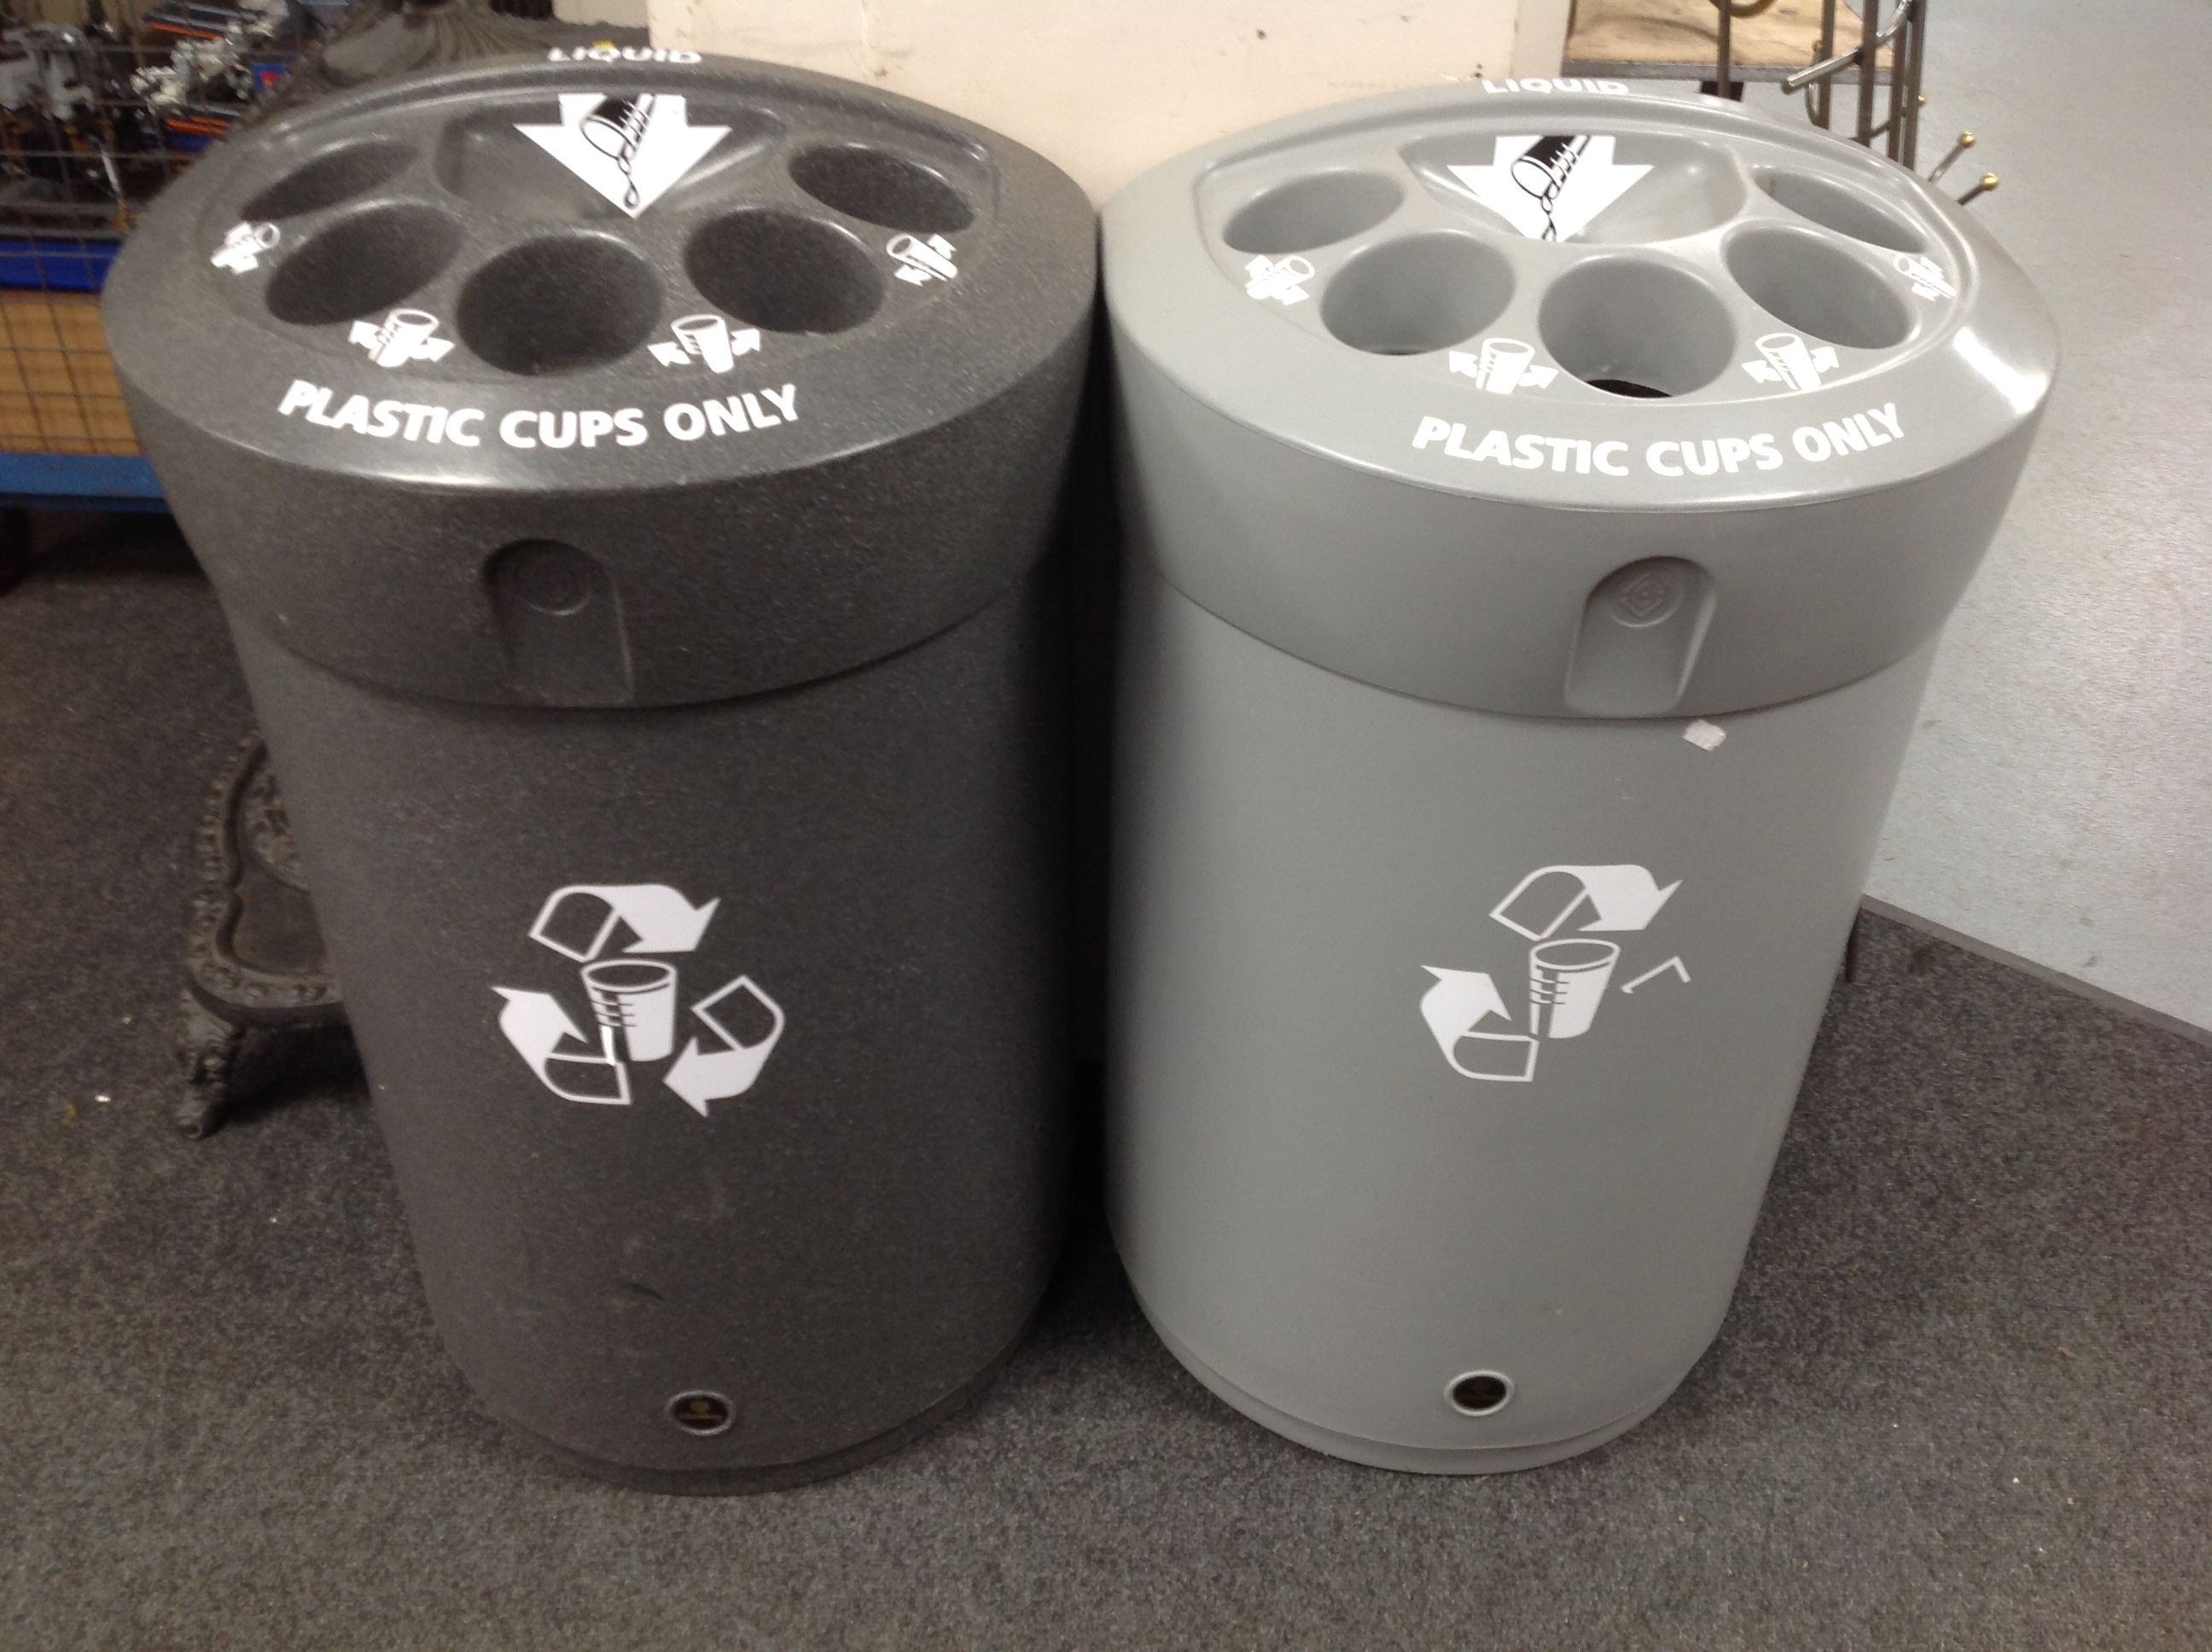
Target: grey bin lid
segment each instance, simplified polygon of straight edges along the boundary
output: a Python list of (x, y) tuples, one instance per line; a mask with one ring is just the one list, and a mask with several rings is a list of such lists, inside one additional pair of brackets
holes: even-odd
[[(1173, 583), (1237, 625), (1336, 671), (1431, 698), (1531, 714), (1658, 715), (1747, 708), (1835, 687), (1900, 659), (1942, 624), (1995, 530), (2057, 370), (2055, 329), (2027, 280), (1968, 216), (1905, 170), (1858, 147), (1710, 98), (1676, 99), (1588, 81), (1551, 94), (1455, 88), (1385, 95), (1273, 124), (1196, 150), (1136, 179), (1105, 209), (1103, 258), (1122, 393), (1133, 523)], [(1606, 683), (1576, 680), (1593, 604), (1619, 598), (1622, 623), (1673, 602), (1671, 663)]]
[[(916, 642), (982, 607), (1035, 558), (1049, 523), (1082, 373), (1095, 288), (1095, 228), (1081, 191), (1042, 158), (993, 133), (909, 100), (798, 70), (635, 48), (471, 63), (337, 95), (218, 146), (172, 187), (132, 234), (107, 286), (104, 319), (136, 421), (182, 525), (237, 617), (319, 663), (395, 689), (482, 701), (529, 700), (504, 680), (485, 589), (488, 561), (509, 544), (576, 547), (614, 584), (633, 667), (623, 703), (664, 703), (755, 691), (844, 669)], [(551, 589), (576, 574), (556, 559), (535, 575)]]

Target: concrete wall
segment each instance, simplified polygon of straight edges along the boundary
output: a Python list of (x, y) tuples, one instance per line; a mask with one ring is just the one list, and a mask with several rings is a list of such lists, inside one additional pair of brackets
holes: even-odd
[[(653, 44), (793, 64), (881, 86), (964, 114), (1031, 146), (1060, 163), (1100, 202), (1140, 170), (1194, 145), (1271, 118), (1385, 89), (1508, 75), (1553, 75), (1558, 69), (1571, 0), (649, 0)], [(635, 0), (562, 0), (587, 16)]]

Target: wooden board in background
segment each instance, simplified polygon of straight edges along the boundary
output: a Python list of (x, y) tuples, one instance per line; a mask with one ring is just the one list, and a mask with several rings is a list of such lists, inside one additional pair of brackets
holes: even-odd
[[(1565, 51), (1564, 73), (1572, 76), (1641, 76), (1710, 80), (1713, 76), (1717, 45), (1717, 13), (1713, 0), (1577, 0)], [(1734, 18), (1731, 32), (1732, 67), (1737, 79), (1778, 80), (1817, 61), (1821, 12), (1820, 0), (1780, 0), (1757, 16)], [(1836, 52), (1855, 48), (1863, 33), (1859, 15), (1848, 4), (1838, 4)], [(1885, 49), (1878, 63), (1884, 81), (1891, 64), (1891, 53)], [(1856, 83), (1856, 71), (1845, 70), (1836, 77), (1838, 83)]]
[(135, 455), (140, 452), (100, 323), (100, 299), (94, 295), (0, 291), (0, 452)]

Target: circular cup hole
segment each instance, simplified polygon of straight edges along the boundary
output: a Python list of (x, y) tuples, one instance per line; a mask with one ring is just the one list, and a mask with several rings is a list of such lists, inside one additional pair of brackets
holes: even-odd
[(1396, 210), (1403, 197), (1400, 185), (1391, 178), (1368, 173), (1338, 171), (1316, 174), (1282, 184), (1262, 193), (1237, 210), (1222, 234), (1224, 242), (1235, 251), (1273, 255), (1314, 248), (1342, 240), (1380, 223)]
[(1337, 338), (1356, 349), (1381, 355), (1419, 355), (1462, 342), (1497, 319), (1512, 295), (1512, 275), (1503, 256), (1471, 236), (1437, 231), (1386, 242), (1353, 258), (1332, 278), (1322, 301), (1322, 321)]
[(1468, 1416), (1486, 1416), (1501, 1410), (1511, 1399), (1514, 1388), (1510, 1378), (1493, 1371), (1474, 1371), (1459, 1376), (1448, 1386), (1447, 1397), (1455, 1409)]
[(866, 252), (854, 238), (827, 222), (787, 212), (757, 209), (736, 211), (704, 225), (692, 238), (685, 255), (686, 270), (698, 291), (725, 313), (750, 325), (792, 333), (832, 333), (854, 327), (872, 316), (882, 301), (882, 278)]
[(1733, 349), (1734, 330), (1723, 301), (1699, 280), (1674, 268), (1639, 259), (1612, 258), (1585, 263), (1563, 275), (1546, 295), (1538, 319), (1541, 336), (1553, 357), (1574, 376), (1602, 390), (1625, 396), (1672, 397), (1696, 390), (1726, 371)]
[(1755, 302), (1789, 326), (1826, 342), (1858, 349), (1881, 349), (1900, 343), (1911, 330), (1911, 316), (1893, 288), (1857, 258), (1811, 233), (1776, 228), (1747, 230), (1731, 240), (1725, 256), (1731, 275)]
[(327, 208), (362, 194), (396, 175), (410, 162), (415, 152), (410, 143), (386, 139), (359, 143), (323, 154), (252, 197), (240, 209), (240, 216), (246, 220), (283, 219)]
[(396, 305), (438, 275), (451, 260), (463, 240), (459, 223), (438, 209), (417, 203), (394, 203), (355, 213), (317, 234), (280, 266), (266, 290), (266, 307), (279, 320), (302, 325), (326, 325), (368, 316)]
[(1927, 245), (1923, 235), (1894, 215), (1845, 186), (1822, 179), (1797, 173), (1777, 172), (1760, 174), (1759, 185), (1778, 203), (1802, 217), (1853, 238), (1896, 251), (1922, 252)]
[(457, 329), (471, 350), (493, 366), (514, 374), (536, 375), (566, 372), (617, 359), (634, 350), (653, 330), (659, 314), (659, 283), (645, 261), (619, 241), (581, 234), (526, 242), (495, 258), (471, 276), (460, 296)]
[(950, 234), (967, 228), (975, 216), (968, 201), (944, 179), (921, 165), (886, 151), (860, 144), (811, 149), (790, 162), (789, 173), (800, 188), (823, 203), (848, 215), (882, 227), (919, 234)]
[(621, 209), (554, 159), (518, 128), (524, 125), (559, 126), (562, 118), (557, 106), (541, 108), (483, 110), (450, 121), (442, 132), (432, 163), (440, 185), (453, 193), (507, 216), (538, 221), (577, 222), (617, 216)]

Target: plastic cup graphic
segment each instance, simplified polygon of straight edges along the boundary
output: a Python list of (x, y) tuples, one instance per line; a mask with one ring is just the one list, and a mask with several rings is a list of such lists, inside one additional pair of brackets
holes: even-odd
[(735, 363), (727, 323), (723, 317), (709, 313), (681, 317), (671, 323), (672, 331), (690, 355), (702, 360), (716, 374), (730, 371)]
[(926, 240), (909, 234), (896, 236), (887, 246), (886, 251), (893, 258), (903, 263), (925, 269), (941, 279), (951, 280), (957, 275), (957, 268), (933, 241), (942, 238)]
[(1315, 266), (1303, 258), (1293, 255), (1270, 262), (1262, 257), (1246, 267), (1254, 272), (1246, 289), (1249, 295), (1263, 300), (1272, 298), (1288, 300), (1302, 299), (1306, 295), (1298, 289), (1316, 275)]
[(594, 1013), (606, 1036), (619, 1033), (629, 1060), (640, 1062), (663, 1060), (673, 1052), (678, 973), (673, 964), (658, 961), (625, 958), (601, 962), (586, 966), (581, 973)]
[(392, 367), (402, 366), (413, 360), (417, 348), (436, 331), (439, 318), (429, 313), (414, 309), (397, 309), (391, 313), (380, 331), (380, 342), (374, 358), (380, 366)]
[(1620, 945), (1607, 941), (1577, 938), (1541, 943), (1530, 950), (1529, 964), (1534, 1030), (1540, 1036), (1559, 1040), (1579, 1036), (1589, 1029), (1620, 954)]
[(1492, 393), (1509, 394), (1517, 386), (1534, 356), (1533, 346), (1520, 341), (1503, 337), (1486, 339), (1481, 348), (1478, 370), (1478, 386)]
[(1799, 390), (1817, 390), (1820, 386), (1820, 374), (1803, 339), (1796, 334), (1785, 332), (1762, 336), (1755, 343), (1770, 365), (1793, 387)]

